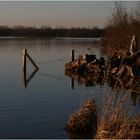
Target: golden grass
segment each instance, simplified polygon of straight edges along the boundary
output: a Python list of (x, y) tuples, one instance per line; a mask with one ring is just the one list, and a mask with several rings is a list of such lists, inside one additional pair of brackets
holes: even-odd
[(128, 101), (128, 95), (131, 93), (121, 93), (121, 95), (120, 96), (116, 95), (119, 93), (115, 92), (113, 94), (112, 90), (111, 93), (106, 95), (103, 101), (101, 106), (99, 107), (100, 111), (98, 117), (97, 127), (97, 131), (95, 137), (95, 138), (102, 139), (131, 139), (135, 138), (140, 134), (136, 134), (140, 129), (139, 130), (140, 122), (140, 118), (139, 114), (132, 114), (134, 113), (131, 107), (127, 106), (126, 108), (126, 105)]
[(114, 113), (115, 114), (111, 114), (109, 118), (105, 119), (105, 118), (101, 120), (98, 126), (97, 132), (96, 134), (96, 138), (101, 139), (129, 139), (136, 138), (136, 134), (137, 126), (138, 126), (140, 121), (139, 122), (140, 118), (135, 119), (137, 118), (136, 117), (130, 118), (132, 119), (125, 117), (127, 116), (119, 116), (118, 114)]
[(66, 130), (70, 132), (85, 132), (89, 131), (93, 132), (91, 131), (96, 127), (97, 119), (96, 105), (94, 100), (92, 99), (93, 100), (88, 100), (80, 109), (80, 110), (76, 112), (71, 115), (70, 116), (66, 126)]

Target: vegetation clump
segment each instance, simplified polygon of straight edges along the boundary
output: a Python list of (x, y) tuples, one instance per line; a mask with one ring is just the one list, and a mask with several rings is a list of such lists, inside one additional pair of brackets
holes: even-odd
[(86, 132), (94, 130), (97, 124), (97, 114), (95, 101), (92, 99), (93, 100), (88, 100), (81, 108), (79, 111), (72, 114), (69, 119), (66, 126), (66, 130), (69, 132)]

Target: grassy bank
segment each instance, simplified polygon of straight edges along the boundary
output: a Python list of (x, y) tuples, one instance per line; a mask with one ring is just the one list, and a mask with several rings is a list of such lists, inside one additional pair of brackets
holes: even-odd
[(87, 101), (79, 110), (71, 115), (67, 123), (66, 128), (67, 132), (70, 134), (71, 138), (87, 138), (108, 139), (130, 139), (139, 138), (140, 136), (140, 114), (134, 111), (132, 106), (130, 105), (129, 98), (130, 93), (128, 92), (122, 91), (114, 90), (116, 91), (106, 89), (103, 94), (104, 94), (103, 98), (101, 103), (97, 105), (96, 106), (95, 101), (91, 100)]

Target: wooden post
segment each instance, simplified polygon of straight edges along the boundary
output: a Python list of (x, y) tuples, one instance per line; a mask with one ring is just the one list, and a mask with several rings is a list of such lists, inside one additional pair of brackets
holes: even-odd
[(75, 50), (72, 50), (72, 61), (76, 60), (75, 59)]
[(23, 49), (22, 54), (22, 68), (25, 72), (26, 70), (26, 56), (27, 50), (25, 49)]
[(22, 54), (22, 78), (24, 85), (25, 89), (27, 84), (26, 81), (26, 56), (27, 50), (25, 49), (23, 49)]

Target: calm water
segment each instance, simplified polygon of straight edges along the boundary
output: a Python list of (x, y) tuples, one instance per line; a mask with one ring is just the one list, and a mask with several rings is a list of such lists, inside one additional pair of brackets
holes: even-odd
[[(0, 41), (0, 102), (0, 138), (70, 138), (69, 134), (64, 130), (65, 125), (71, 113), (79, 109), (79, 108), (84, 102), (86, 100), (92, 97), (95, 97), (97, 104), (103, 96), (101, 91), (103, 87), (99, 85), (92, 87), (86, 87), (79, 84), (75, 80), (75, 88), (71, 90), (70, 83), (70, 79), (65, 75), (64, 68), (64, 64), (70, 60), (70, 50), (75, 48), (77, 57), (80, 54), (91, 53), (95, 53), (99, 57), (101, 56), (100, 49), (97, 40), (93, 39), (71, 39), (67, 38), (63, 39), (22, 39), (11, 38), (7, 39), (2, 38)], [(22, 78), (22, 48), (27, 48), (28, 52), (36, 62), (40, 69), (34, 76), (28, 84), (26, 90)], [(33, 70), (28, 60), (27, 67), (27, 77), (29, 77)], [(139, 98), (137, 100), (137, 110), (140, 105)]]

